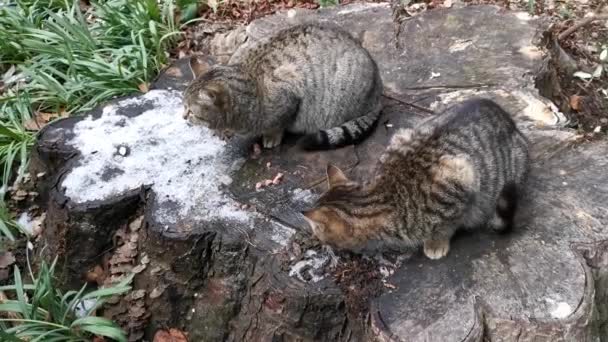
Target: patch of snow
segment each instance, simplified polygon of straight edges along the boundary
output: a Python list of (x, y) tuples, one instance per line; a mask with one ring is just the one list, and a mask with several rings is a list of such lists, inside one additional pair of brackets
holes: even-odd
[(304, 258), (290, 267), (289, 276), (295, 277), (304, 282), (317, 282), (324, 279), (324, 270), (326, 266), (334, 266), (337, 262), (337, 258), (333, 252), (334, 251), (328, 250), (332, 253), (318, 253), (313, 250), (307, 250), (304, 255)]
[(271, 240), (276, 243), (282, 246), (286, 246), (292, 236), (295, 232), (295, 230), (289, 227), (274, 221), (273, 220), (272, 225), (273, 232), (271, 236)]
[[(229, 154), (225, 142), (214, 136), (212, 131), (204, 127), (190, 124), (181, 117), (183, 109), (180, 93), (175, 91), (153, 90), (140, 97), (124, 100), (115, 105), (106, 106), (101, 117), (96, 119), (90, 116), (74, 126), (74, 138), (68, 143), (81, 151), (80, 165), (71, 170), (62, 183), (66, 194), (72, 201), (80, 203), (107, 199), (144, 185), (150, 185), (155, 194), (159, 209), (155, 218), (162, 224), (178, 222), (185, 218), (196, 220), (228, 219), (243, 222), (250, 222), (251, 214), (240, 209), (237, 203), (222, 192), (219, 186), (229, 184), (232, 179), (228, 176), (236, 162)], [(149, 110), (130, 118), (120, 114), (125, 106), (152, 106)]]
[(74, 307), (75, 315), (79, 318), (81, 318), (86, 317), (88, 312), (97, 304), (97, 300), (95, 299), (85, 299), (80, 302)]
[(559, 319), (568, 317), (573, 311), (571, 307), (568, 303), (564, 302), (558, 302), (550, 298), (546, 298), (545, 300), (551, 307), (550, 311), (550, 315), (554, 318), (555, 318)]
[(308, 204), (312, 204), (317, 199), (317, 195), (312, 192), (312, 191), (308, 189), (304, 190), (304, 189), (297, 188), (292, 190), (292, 200), (296, 202), (302, 202)]
[(18, 218), (17, 222), (21, 228), (25, 231), (30, 235), (32, 235), (34, 230), (34, 222), (28, 212), (23, 212)]

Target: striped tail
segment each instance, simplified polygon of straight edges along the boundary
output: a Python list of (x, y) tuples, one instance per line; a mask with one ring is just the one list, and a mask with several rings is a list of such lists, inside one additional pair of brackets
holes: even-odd
[(333, 149), (361, 142), (370, 135), (374, 128), (380, 115), (382, 105), (379, 103), (377, 107), (372, 111), (365, 115), (349, 121), (339, 126), (306, 135), (299, 140), (298, 144), (302, 149), (310, 151), (315, 150), (324, 150)]

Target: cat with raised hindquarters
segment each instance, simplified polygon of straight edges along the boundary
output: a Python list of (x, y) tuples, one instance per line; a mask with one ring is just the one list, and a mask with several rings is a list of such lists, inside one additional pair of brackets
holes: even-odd
[(518, 198), (525, 181), (529, 164), (528, 143), (509, 114), (493, 101), (485, 99), (470, 99), (424, 121), (413, 129), (401, 129), (395, 133), (381, 158), (375, 175), (363, 182), (351, 180), (338, 168), (330, 165), (327, 169), (328, 190), (319, 198), (314, 208), (303, 213), (315, 236), (323, 242), (339, 249), (362, 251), (422, 245), (424, 254), (431, 259), (438, 259), (447, 255), (450, 247), (450, 239), (458, 228), (487, 228), (497, 231), (504, 231), (512, 226)]

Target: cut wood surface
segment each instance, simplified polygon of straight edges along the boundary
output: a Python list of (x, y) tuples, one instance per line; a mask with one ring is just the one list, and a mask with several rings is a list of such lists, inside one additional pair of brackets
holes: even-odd
[[(135, 287), (145, 293), (147, 337), (159, 329), (174, 327), (188, 332), (191, 341), (483, 341), (595, 341), (606, 334), (606, 246), (608, 215), (608, 144), (604, 141), (583, 142), (576, 133), (565, 128), (565, 119), (534, 87), (535, 75), (544, 65), (544, 52), (535, 45), (545, 26), (522, 13), (505, 12), (494, 6), (472, 6), (428, 11), (395, 25), (389, 4), (353, 4), (319, 11), (295, 10), (254, 20), (244, 32), (248, 39), (230, 39), (244, 45), (209, 49), (241, 52), (279, 29), (309, 20), (335, 22), (356, 36), (378, 62), (387, 92), (383, 114), (373, 135), (360, 145), (327, 152), (306, 153), (297, 150), (291, 142), (252, 158), (251, 141), (233, 140), (224, 145), (206, 133), (201, 133), (202, 144), (196, 144), (196, 131), (179, 121), (179, 93), (192, 78), (187, 59), (179, 60), (158, 78), (148, 94), (118, 100), (91, 111), (92, 118), (66, 118), (46, 126), (38, 137), (30, 173), (47, 172), (38, 182), (48, 210), (44, 236), (47, 256), (59, 255), (63, 282), (77, 287), (85, 273), (116, 248), (115, 233), (143, 215), (143, 227), (134, 243), (137, 261), (147, 257), (147, 266), (135, 277)], [(368, 319), (359, 319), (347, 304), (352, 300), (331, 274), (323, 273), (335, 260), (303, 243), (312, 237), (298, 212), (309, 206), (324, 186), (324, 166), (331, 161), (361, 180), (372, 174), (378, 157), (397, 128), (410, 127), (430, 114), (407, 103), (438, 112), (455, 102), (474, 96), (491, 97), (508, 110), (532, 142), (534, 164), (512, 234), (459, 234), (447, 258), (437, 261), (426, 260), (415, 250), (394, 273), (384, 279), (384, 292), (368, 303)], [(104, 144), (122, 139), (133, 143), (116, 143), (117, 154), (104, 163), (98, 156), (106, 153)], [(158, 165), (160, 173), (183, 169), (183, 173), (162, 179), (146, 171), (147, 165)], [(285, 175), (278, 183), (256, 190), (256, 184), (279, 174)], [(98, 150), (88, 147), (87, 137), (101, 136)], [(84, 170), (91, 170), (90, 177), (73, 178)], [(145, 161), (145, 152), (162, 159)], [(123, 184), (123, 192), (107, 188)], [(176, 122), (162, 123), (161, 114)], [(128, 128), (141, 133), (137, 140)], [(158, 157), (157, 150), (172, 152)]]

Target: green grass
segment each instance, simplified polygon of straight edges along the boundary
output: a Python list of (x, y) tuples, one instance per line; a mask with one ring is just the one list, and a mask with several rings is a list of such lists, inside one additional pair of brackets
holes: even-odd
[[(41, 263), (39, 272), (34, 276), (28, 263), (29, 273), (32, 280), (32, 284), (24, 284), (19, 267), (14, 267), (14, 281), (12, 285), (0, 286), (0, 291), (5, 293), (9, 299), (0, 302), (0, 341), (72, 341), (90, 341), (94, 335), (107, 337), (120, 342), (126, 342), (127, 338), (122, 330), (113, 322), (105, 318), (93, 316), (94, 312), (113, 296), (125, 293), (131, 289), (130, 284), (132, 276), (111, 287), (100, 289), (90, 292), (86, 292), (86, 284), (78, 291), (69, 291), (64, 294), (56, 286), (54, 282), (54, 275), (55, 263), (49, 266), (45, 263)], [(83, 308), (83, 303), (91, 299), (94, 304), (89, 308)], [(82, 314), (75, 314), (79, 307)]]
[(318, 3), (322, 8), (335, 6), (339, 4), (339, 0), (317, 0)]
[[(146, 88), (150, 81), (168, 61), (168, 50), (177, 40), (179, 32), (175, 19), (174, 0), (121, 0), (91, 1), (91, 5), (83, 14), (79, 1), (41, 0), (0, 1), (0, 5), (10, 3), (0, 7), (0, 73), (4, 74), (13, 67), (16, 78), (6, 84), (4, 93), (0, 93), (0, 158), (3, 189), (17, 176), (22, 175), (27, 165), (29, 152), (34, 140), (34, 133), (23, 130), (23, 124), (37, 112), (57, 113), (64, 112), (71, 114), (85, 112), (114, 97), (134, 93)], [(0, 235), (8, 236), (0, 229)]]

